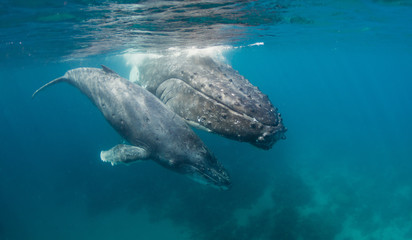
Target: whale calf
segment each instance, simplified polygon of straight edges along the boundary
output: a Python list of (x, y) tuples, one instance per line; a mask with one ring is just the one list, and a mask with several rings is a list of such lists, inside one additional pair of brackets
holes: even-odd
[(121, 77), (116, 73), (102, 65), (103, 69), (93, 68), (79, 68), (70, 70), (63, 76), (48, 83), (36, 91), (33, 96), (46, 87), (61, 82), (66, 82), (76, 87), (94, 103), (114, 129), (131, 144), (120, 144), (107, 151), (101, 151), (100, 157), (102, 161), (109, 162), (113, 165), (119, 163), (129, 163), (141, 160), (151, 159), (166, 168), (187, 176), (201, 183), (225, 190), (231, 186), (229, 175), (223, 167), (200, 139), (186, 123), (185, 121), (169, 109), (155, 96), (141, 87)]
[(267, 96), (236, 71), (228, 65), (218, 62), (207, 56), (182, 54), (177, 56), (163, 56), (149, 59), (137, 66), (137, 76), (130, 76), (136, 79), (136, 82), (154, 94), (165, 103), (168, 107), (187, 121), (192, 126), (218, 134), (227, 138), (250, 143), (257, 147), (264, 149), (270, 149), (277, 140), (285, 138), (286, 129), (283, 124), (281, 116), (272, 104)]

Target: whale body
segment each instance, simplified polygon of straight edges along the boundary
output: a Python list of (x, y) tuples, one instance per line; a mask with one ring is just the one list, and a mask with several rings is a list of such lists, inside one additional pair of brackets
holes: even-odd
[(130, 144), (120, 144), (107, 151), (102, 151), (100, 155), (102, 160), (113, 164), (122, 163), (129, 163), (141, 160), (151, 159), (166, 168), (185, 175), (198, 182), (222, 189), (228, 189), (230, 185), (230, 178), (226, 171), (201, 140), (186, 123), (183, 119), (170, 110), (155, 96), (141, 87), (121, 77), (110, 69), (103, 67), (103, 69), (91, 68), (79, 68), (68, 71), (65, 75), (46, 84), (34, 93), (33, 97), (44, 88), (59, 82), (66, 82), (76, 87), (94, 103), (114, 129)]
[(272, 104), (267, 96), (230, 66), (226, 64), (218, 62), (207, 56), (181, 54), (177, 56), (164, 56), (148, 59), (137, 66), (136, 82), (154, 94), (173, 111), (179, 115), (191, 125), (207, 131), (216, 133), (227, 138), (252, 144), (257, 147), (264, 149), (270, 149), (277, 140), (285, 138), (286, 129), (283, 124), (281, 116)]

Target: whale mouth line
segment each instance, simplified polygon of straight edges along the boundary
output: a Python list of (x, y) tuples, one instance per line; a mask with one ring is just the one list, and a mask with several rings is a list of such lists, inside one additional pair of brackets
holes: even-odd
[[(204, 183), (204, 184), (211, 185), (215, 187), (220, 188), (225, 190), (229, 188), (231, 184), (225, 184), (215, 179), (205, 172), (194, 166), (191, 166), (194, 171), (197, 175), (199, 175), (205, 179), (207, 180), (204, 182), (198, 179), (198, 181), (200, 181)], [(214, 172), (217, 174), (218, 178), (225, 179), (222, 174), (221, 174), (216, 171)]]

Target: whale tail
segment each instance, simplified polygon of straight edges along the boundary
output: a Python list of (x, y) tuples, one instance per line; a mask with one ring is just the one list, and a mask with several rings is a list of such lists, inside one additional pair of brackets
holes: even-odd
[(34, 98), (37, 93), (41, 91), (45, 88), (49, 86), (53, 85), (62, 81), (67, 81), (68, 79), (64, 77), (60, 77), (60, 78), (55, 79), (49, 82), (41, 87), (33, 93), (32, 98)]

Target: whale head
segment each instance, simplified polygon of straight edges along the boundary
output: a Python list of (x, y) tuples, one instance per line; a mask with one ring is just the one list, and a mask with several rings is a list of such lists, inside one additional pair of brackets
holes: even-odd
[(185, 175), (195, 181), (199, 183), (213, 187), (222, 190), (228, 190), (231, 186), (231, 180), (227, 172), (220, 163), (216, 161), (215, 163), (201, 164), (188, 164), (183, 166), (185, 170)]
[(161, 164), (170, 169), (181, 174), (186, 176), (194, 181), (199, 183), (205, 185), (222, 190), (228, 190), (231, 186), (231, 180), (229, 175), (226, 170), (222, 165), (210, 152), (207, 151), (202, 153), (192, 156), (187, 156), (177, 159), (170, 159), (166, 161), (162, 161)]

